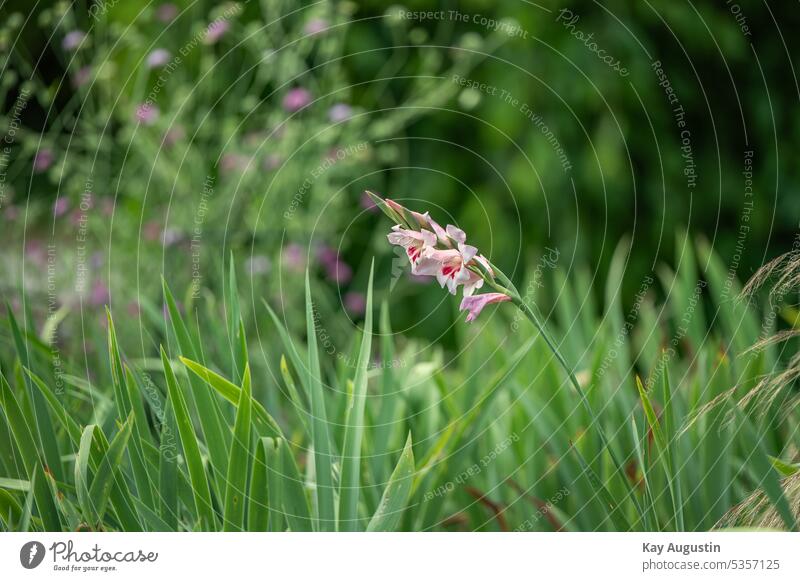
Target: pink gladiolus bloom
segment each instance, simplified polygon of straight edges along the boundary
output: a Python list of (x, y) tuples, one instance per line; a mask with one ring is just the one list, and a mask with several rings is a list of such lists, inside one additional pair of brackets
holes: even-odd
[(511, 297), (502, 293), (487, 293), (473, 296), (465, 296), (462, 300), (460, 306), (460, 310), (465, 310), (469, 312), (466, 318), (466, 322), (472, 322), (478, 317), (484, 307), (489, 304), (510, 301)]
[(435, 251), (436, 237), (432, 232), (424, 229), (420, 231), (411, 230), (395, 225), (387, 236), (390, 243), (404, 248), (411, 264), (413, 274), (435, 276), (442, 266), (437, 260), (429, 258), (429, 254)]
[(285, 96), (283, 100), (283, 107), (287, 112), (294, 113), (308, 106), (312, 100), (311, 93), (306, 89), (298, 86), (297, 88), (291, 89)]
[(164, 49), (159, 48), (153, 51), (147, 56), (146, 63), (148, 67), (152, 69), (161, 67), (168, 63), (171, 57), (171, 53)]

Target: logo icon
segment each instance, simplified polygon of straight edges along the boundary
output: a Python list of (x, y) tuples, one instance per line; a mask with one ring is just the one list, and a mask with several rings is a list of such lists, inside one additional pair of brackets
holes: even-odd
[(45, 548), (43, 544), (37, 541), (30, 541), (23, 545), (20, 551), (20, 561), (23, 567), (27, 569), (33, 569), (40, 565), (45, 556)]

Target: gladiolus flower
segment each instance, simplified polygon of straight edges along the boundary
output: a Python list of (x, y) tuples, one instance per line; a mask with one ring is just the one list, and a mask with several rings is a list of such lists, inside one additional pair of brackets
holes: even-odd
[(484, 307), (489, 304), (510, 301), (511, 297), (502, 293), (486, 293), (473, 296), (465, 296), (462, 300), (459, 308), (463, 311), (465, 310), (469, 312), (466, 318), (466, 322), (472, 322), (478, 317)]
[(40, 173), (45, 171), (52, 165), (55, 156), (52, 150), (48, 148), (38, 150), (34, 157), (33, 168), (35, 173)]
[(387, 237), (390, 243), (404, 248), (411, 264), (412, 276), (435, 276), (440, 285), (455, 296), (459, 286), (463, 288), (463, 298), (460, 309), (470, 311), (466, 322), (471, 322), (478, 316), (485, 305), (512, 300), (509, 294), (498, 292), (475, 295), (475, 291), (481, 288), (487, 282), (499, 290), (506, 290), (494, 282), (495, 274), (488, 260), (473, 246), (466, 244), (466, 232), (452, 225), (443, 228), (432, 219), (427, 212), (422, 214), (410, 210), (390, 199), (384, 200), (367, 191), (367, 196), (396, 223)]

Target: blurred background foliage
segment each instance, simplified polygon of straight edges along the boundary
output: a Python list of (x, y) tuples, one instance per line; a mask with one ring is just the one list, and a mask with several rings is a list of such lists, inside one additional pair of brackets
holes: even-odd
[[(383, 225), (361, 198), (367, 187), (465, 228), (472, 242), (518, 280), (530, 278), (544, 256), (557, 251), (560, 271), (580, 270), (593, 289), (602, 288), (613, 252), (623, 236), (631, 240), (622, 290), (626, 305), (659, 263), (677, 263), (675, 231), (704, 236), (741, 279), (791, 244), (799, 214), (798, 171), (791, 159), (800, 121), (791, 112), (800, 93), (790, 59), (797, 41), (788, 33), (797, 14), (790, 4), (722, 3), (625, 2), (413, 1), (391, 6), (378, 1), (301, 3), (284, 1), (139, 3), (127, 2), (31, 3), (17, 0), (2, 6), (3, 93), (6, 127), (12, 128), (21, 93), (28, 94), (3, 165), (3, 291), (7, 297), (24, 285), (32, 297), (45, 298), (49, 243), (57, 256), (58, 301), (73, 308), (113, 303), (137, 316), (160, 317), (159, 272), (166, 273), (185, 307), (221, 295), (225, 258), (233, 250), (254, 305), (262, 296), (291, 312), (300, 305), (300, 274), (308, 263), (329, 289), (319, 308), (332, 319), (331, 334), (344, 333), (362, 314), (366, 271), (372, 255), (381, 256), (378, 296), (391, 291), (398, 331), (451, 343), (454, 305), (414, 281), (393, 280)], [(659, 61), (685, 114), (695, 178), (689, 188), (680, 128), (652, 62)], [(589, 36), (628, 72), (624, 77), (604, 63), (576, 31)], [(753, 211), (745, 194), (745, 151), (753, 151)], [(85, 223), (89, 242), (83, 251), (75, 240)], [(433, 10), (444, 16), (425, 20), (409, 14)], [(540, 298), (554, 301), (558, 287)]]

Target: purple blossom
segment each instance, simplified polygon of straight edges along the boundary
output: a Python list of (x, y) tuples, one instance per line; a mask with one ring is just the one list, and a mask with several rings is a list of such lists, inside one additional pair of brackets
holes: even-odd
[(335, 262), (329, 265), (325, 266), (326, 275), (329, 280), (341, 284), (347, 284), (352, 278), (352, 268), (347, 264), (337, 258)]
[(179, 11), (177, 6), (171, 3), (166, 3), (159, 6), (156, 10), (156, 18), (160, 21), (166, 23), (171, 22), (177, 16)]
[(67, 33), (64, 38), (62, 42), (62, 49), (69, 51), (73, 51), (77, 49), (85, 38), (85, 33), (79, 30), (74, 30)]
[(205, 43), (210, 45), (216, 43), (230, 29), (230, 23), (226, 20), (222, 19), (218, 19), (209, 24), (206, 31)]
[(323, 32), (328, 29), (329, 25), (326, 20), (317, 18), (312, 20), (308, 21), (304, 27), (304, 32), (309, 35), (315, 35)]
[(182, 126), (178, 125), (174, 125), (176, 126), (169, 128), (165, 134), (163, 141), (165, 146), (170, 147), (174, 146), (176, 143), (185, 137), (185, 131)]
[(78, 69), (72, 79), (72, 83), (73, 87), (77, 88), (82, 86), (90, 80), (92, 72), (91, 67), (85, 66)]
[(285, 96), (283, 100), (283, 106), (286, 111), (292, 113), (299, 111), (309, 105), (312, 99), (311, 93), (306, 89), (301, 87), (297, 87), (290, 90)]
[(316, 252), (317, 258), (322, 265), (327, 268), (332, 267), (339, 261), (339, 256), (337, 251), (333, 248), (324, 244), (318, 247)]
[(343, 300), (344, 304), (347, 311), (354, 315), (363, 315), (366, 309), (366, 298), (363, 293), (352, 291), (345, 293)]
[(35, 154), (33, 162), (33, 169), (35, 173), (41, 173), (47, 170), (52, 164), (54, 160), (54, 154), (52, 150), (48, 148), (42, 148)]
[(110, 297), (110, 292), (108, 286), (101, 280), (96, 280), (93, 284), (89, 298), (90, 305), (97, 307), (108, 304)]
[(350, 118), (353, 112), (352, 107), (344, 103), (337, 103), (330, 108), (328, 112), (328, 118), (332, 123), (336, 123), (344, 121)]
[(136, 120), (146, 125), (151, 125), (158, 119), (160, 111), (157, 107), (148, 103), (143, 103), (137, 106), (135, 114)]
[(267, 155), (263, 162), (263, 168), (268, 171), (272, 171), (276, 169), (280, 166), (283, 161), (282, 157), (277, 154), (272, 154)]
[(159, 48), (151, 52), (147, 57), (146, 62), (148, 67), (152, 69), (161, 67), (168, 63), (171, 58), (171, 53), (165, 49)]
[(53, 205), (53, 212), (55, 217), (59, 217), (64, 215), (68, 211), (70, 206), (67, 198), (63, 196), (59, 196), (56, 200)]

